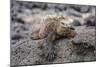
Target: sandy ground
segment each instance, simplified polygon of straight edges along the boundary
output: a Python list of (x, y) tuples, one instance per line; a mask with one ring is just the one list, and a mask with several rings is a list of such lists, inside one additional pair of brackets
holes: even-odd
[[(95, 27), (95, 22), (92, 22), (88, 24), (82, 25), (78, 24), (78, 26), (75, 22), (76, 25), (74, 27), (78, 34), (77, 34), (75, 38), (70, 39), (64, 38), (56, 41), (56, 43), (52, 47), (49, 43), (49, 46), (46, 42), (46, 39), (37, 40), (33, 40), (29, 37), (31, 37), (31, 33), (36, 30), (35, 26), (37, 25), (35, 23), (38, 23), (40, 19), (39, 20), (38, 16), (44, 16), (49, 14), (50, 15), (55, 15), (59, 14), (68, 16), (71, 15), (75, 16), (79, 16), (82, 14), (80, 13), (85, 13), (89, 11), (90, 7), (90, 6), (72, 5), (66, 5), (58, 4), (60, 5), (54, 4), (41, 3), (23, 2), (17, 2), (13, 1), (11, 5), (11, 66), (15, 66), (32, 65), (49, 64), (59, 63), (80, 62), (91, 61), (95, 61), (96, 59), (96, 50), (95, 45), (96, 47), (95, 38), (96, 40), (95, 35), (96, 35), (95, 32), (96, 32)], [(23, 21), (23, 18), (21, 17), (31, 16), (31, 15), (36, 17), (37, 15), (37, 19), (33, 20), (35, 18), (31, 18), (31, 21), (28, 20), (24, 18), (25, 21)], [(33, 23), (35, 24), (30, 24), (30, 22), (35, 22)], [(91, 9), (95, 7), (91, 6)], [(28, 21), (29, 22), (24, 22), (26, 21)]]

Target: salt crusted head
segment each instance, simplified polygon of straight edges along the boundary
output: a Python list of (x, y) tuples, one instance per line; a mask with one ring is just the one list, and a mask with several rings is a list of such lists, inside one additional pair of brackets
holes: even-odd
[(76, 31), (75, 30), (72, 26), (71, 24), (74, 22), (73, 18), (69, 17), (60, 16), (56, 19), (58, 19), (59, 24), (56, 28), (56, 30), (57, 34), (62, 36), (72, 38), (76, 35)]
[(71, 27), (72, 25), (71, 24), (75, 21), (73, 19), (69, 17), (65, 17), (64, 19), (60, 20), (60, 25), (63, 27)]

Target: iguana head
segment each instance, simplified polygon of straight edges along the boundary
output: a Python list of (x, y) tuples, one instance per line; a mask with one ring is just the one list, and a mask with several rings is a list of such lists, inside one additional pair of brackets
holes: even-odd
[(72, 18), (68, 17), (61, 17), (63, 16), (59, 17), (59, 27), (58, 25), (56, 30), (57, 34), (65, 37), (72, 38), (76, 35), (76, 32), (72, 25), (71, 25), (74, 21)]

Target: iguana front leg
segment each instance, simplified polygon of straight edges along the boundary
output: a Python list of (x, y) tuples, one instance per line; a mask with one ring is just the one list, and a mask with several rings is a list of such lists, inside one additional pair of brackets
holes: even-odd
[(34, 32), (32, 32), (31, 37), (31, 39), (36, 40), (40, 39), (39, 34), (39, 30), (38, 30)]
[(44, 31), (45, 32), (40, 33), (40, 30), (36, 30), (38, 31), (32, 32), (31, 37), (31, 39), (36, 40), (46, 38), (48, 35), (48, 33)]
[(49, 43), (53, 43), (57, 40), (61, 38), (61, 36), (60, 36), (54, 32), (52, 30), (52, 33), (51, 31), (47, 37), (48, 44)]

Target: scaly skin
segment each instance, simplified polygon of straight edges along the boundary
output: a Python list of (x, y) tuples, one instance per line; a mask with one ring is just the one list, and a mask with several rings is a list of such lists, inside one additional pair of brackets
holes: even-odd
[(77, 34), (75, 30), (73, 30), (69, 27), (64, 27), (60, 25), (61, 22), (59, 21), (66, 19), (62, 16), (60, 17), (48, 18), (39, 26), (41, 26), (40, 29), (32, 33), (32, 39), (35, 40), (42, 39), (48, 37), (48, 41), (52, 42), (55, 41), (55, 40), (60, 38), (61, 37), (71, 38), (75, 37), (76, 33)]

